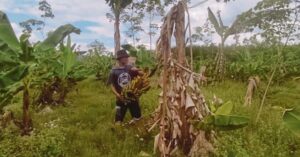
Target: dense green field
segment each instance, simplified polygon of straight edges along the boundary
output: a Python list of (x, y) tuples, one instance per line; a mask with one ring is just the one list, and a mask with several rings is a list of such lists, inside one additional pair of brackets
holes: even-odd
[[(5, 4), (0, 1), (0, 157), (229, 157), (300, 157), (300, 4), (300, 0), (257, 0), (249, 1), (219, 0), (154, 0), (133, 0), (77, 1), (60, 2), (52, 0), (29, 0), (21, 4), (13, 0), (4, 0)], [(127, 114), (124, 122), (115, 123), (116, 102), (115, 95), (118, 99), (118, 118), (123, 119), (123, 107), (136, 111), (135, 119), (131, 120), (131, 116)], [(140, 115), (136, 106), (139, 98), (143, 115), (140, 120), (135, 121)]]
[[(114, 126), (113, 122), (114, 116), (114, 97), (106, 85), (92, 78), (89, 78), (77, 84), (67, 98), (67, 103), (63, 106), (52, 107), (52, 111), (44, 113), (32, 112), (33, 116), (33, 125), (35, 129), (32, 136), (20, 136), (17, 127), (13, 133), (14, 125), (10, 126), (0, 134), (1, 145), (0, 146), (0, 156), (5, 157), (60, 156), (89, 157), (104, 156), (110, 157), (154, 156), (153, 151), (153, 138), (155, 132), (147, 134), (142, 130), (143, 126)], [(243, 115), (247, 115), (251, 118), (251, 122), (247, 127), (233, 131), (216, 131), (217, 141), (215, 141), (216, 156), (261, 157), (296, 157), (300, 155), (300, 141), (283, 126), (282, 121), (282, 112), (277, 110), (272, 109), (272, 106), (290, 106), (297, 101), (300, 101), (299, 93), (300, 89), (299, 82), (293, 81), (280, 85), (274, 85), (271, 90), (263, 110), (261, 118), (257, 125), (254, 123), (257, 113), (264, 85), (262, 85), (258, 93), (256, 93), (254, 102), (251, 107), (247, 108), (242, 106), (246, 87), (246, 83), (231, 81), (226, 81), (217, 85), (210, 85), (202, 88), (208, 102), (210, 102), (214, 94), (225, 101), (231, 101), (235, 103), (234, 112)], [(152, 88), (152, 90), (142, 97), (141, 102), (143, 113), (146, 118), (157, 107), (159, 89)], [(21, 105), (21, 101), (7, 107), (7, 109), (16, 110), (17, 116), (21, 116), (21, 112), (17, 106)], [(130, 120), (129, 113), (126, 120)]]

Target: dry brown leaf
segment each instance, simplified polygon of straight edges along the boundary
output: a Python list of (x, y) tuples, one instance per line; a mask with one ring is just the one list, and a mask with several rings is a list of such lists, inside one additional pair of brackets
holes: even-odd
[(192, 73), (189, 78), (188, 86), (192, 89), (194, 90), (195, 89), (195, 85), (194, 76)]
[(160, 139), (160, 134), (159, 134), (155, 136), (154, 141), (154, 147), (153, 152), (156, 153), (158, 147), (159, 137)]
[(191, 95), (187, 94), (186, 93), (186, 97), (185, 108), (186, 110), (192, 107), (195, 107), (195, 105), (191, 97)]

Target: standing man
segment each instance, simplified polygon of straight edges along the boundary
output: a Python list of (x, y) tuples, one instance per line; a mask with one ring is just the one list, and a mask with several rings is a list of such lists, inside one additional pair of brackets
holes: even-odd
[(129, 101), (127, 100), (125, 101), (121, 94), (123, 88), (131, 82), (135, 77), (139, 75), (143, 75), (143, 72), (136, 68), (131, 65), (128, 64), (129, 60), (128, 61), (129, 56), (127, 52), (125, 50), (121, 50), (117, 52), (116, 57), (117, 61), (117, 65), (111, 70), (108, 82), (111, 86), (111, 88), (113, 92), (116, 97), (116, 109), (115, 122), (118, 123), (122, 123), (126, 114), (128, 108), (130, 112), (133, 119), (133, 121), (139, 120), (141, 117), (141, 111), (140, 106), (138, 100), (136, 101)]

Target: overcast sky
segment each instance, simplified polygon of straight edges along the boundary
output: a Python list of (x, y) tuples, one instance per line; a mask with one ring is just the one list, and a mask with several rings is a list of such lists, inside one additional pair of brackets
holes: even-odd
[[(105, 4), (105, 0), (48, 0), (52, 7), (55, 18), (46, 21), (45, 31), (47, 32), (53, 30), (61, 25), (69, 23), (81, 29), (82, 33), (79, 35), (72, 35), (73, 42), (79, 44), (83, 50), (87, 49), (87, 45), (93, 41), (97, 40), (104, 43), (109, 50), (113, 50), (114, 41), (113, 40), (114, 29), (113, 24), (106, 17), (106, 13), (110, 12), (109, 7)], [(255, 6), (260, 0), (236, 0), (229, 3), (218, 3), (214, 0), (210, 0), (202, 5), (190, 10), (192, 27), (203, 25), (203, 24), (207, 18), (207, 7), (210, 7), (215, 13), (220, 9), (225, 25), (230, 25), (234, 20), (238, 14)], [(6, 12), (18, 37), (21, 34), (22, 30), (19, 24), (21, 22), (31, 18), (39, 19), (41, 13), (38, 9), (38, 4), (39, 0), (0, 0), (0, 10)], [(121, 27), (122, 44), (127, 43), (131, 43), (131, 39), (128, 39), (125, 34), (128, 27), (126, 24), (122, 24)], [(138, 44), (144, 44), (149, 46), (149, 36), (145, 33), (140, 33), (139, 36), (142, 40)], [(42, 39), (41, 33), (34, 31), (30, 41), (37, 41)], [(149, 22), (146, 18), (143, 23), (147, 32)], [(196, 3), (203, 0), (192, 0), (191, 6)], [(216, 35), (213, 40), (216, 42), (220, 41)], [(228, 39), (228, 44), (235, 41), (232, 39)], [(243, 34), (243, 38), (252, 34)], [(155, 23), (161, 24), (159, 18)]]

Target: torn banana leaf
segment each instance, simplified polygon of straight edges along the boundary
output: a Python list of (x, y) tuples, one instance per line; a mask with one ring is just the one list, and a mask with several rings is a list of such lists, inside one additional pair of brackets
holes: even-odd
[(227, 102), (221, 106), (219, 107), (215, 113), (217, 115), (229, 115), (231, 112), (233, 108), (233, 103), (229, 101), (230, 102)]
[(20, 50), (19, 42), (17, 38), (10, 22), (7, 16), (4, 12), (0, 11), (0, 42), (1, 50), (3, 50), (3, 46), (5, 45), (7, 51), (8, 50), (16, 51)]
[(296, 108), (292, 110), (286, 111), (283, 116), (283, 121), (286, 127), (293, 132), (296, 136), (300, 137), (300, 107), (299, 107), (297, 108)]
[(248, 117), (233, 115), (214, 115), (214, 120), (213, 125), (215, 125), (217, 127), (227, 127), (229, 129), (233, 129), (246, 126), (249, 122), (249, 118)]
[(4, 74), (0, 75), (0, 89), (3, 89), (11, 85), (16, 83), (25, 77), (28, 73), (28, 71), (29, 67), (26, 65), (20, 65)]

